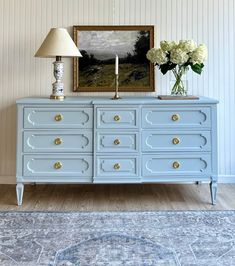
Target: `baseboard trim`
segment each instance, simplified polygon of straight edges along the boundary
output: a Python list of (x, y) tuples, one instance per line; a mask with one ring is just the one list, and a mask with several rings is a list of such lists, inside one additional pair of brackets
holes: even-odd
[[(219, 183), (229, 184), (230, 182), (231, 184), (235, 183), (235, 175), (219, 175), (218, 180)], [(0, 176), (0, 184), (13, 184), (17, 183), (15, 181), (15, 176)]]

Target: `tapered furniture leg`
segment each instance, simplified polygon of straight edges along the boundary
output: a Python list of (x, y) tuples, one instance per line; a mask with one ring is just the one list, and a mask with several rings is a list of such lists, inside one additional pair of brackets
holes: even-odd
[(211, 181), (210, 185), (211, 197), (212, 205), (215, 205), (216, 203), (217, 186), (217, 181)]
[(17, 202), (18, 206), (22, 205), (23, 196), (24, 188), (24, 184), (22, 183), (17, 183), (16, 188)]

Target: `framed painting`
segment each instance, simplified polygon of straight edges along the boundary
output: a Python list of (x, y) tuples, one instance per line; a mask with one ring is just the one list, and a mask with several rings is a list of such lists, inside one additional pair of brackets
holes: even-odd
[(154, 67), (146, 57), (146, 52), (154, 46), (154, 26), (74, 26), (74, 41), (78, 47), (82, 55), (82, 57), (74, 59), (74, 86), (73, 90), (77, 92), (91, 92), (114, 91), (115, 81), (115, 58), (117, 54), (119, 58), (119, 91), (132, 92), (142, 91), (147, 92), (154, 91)]

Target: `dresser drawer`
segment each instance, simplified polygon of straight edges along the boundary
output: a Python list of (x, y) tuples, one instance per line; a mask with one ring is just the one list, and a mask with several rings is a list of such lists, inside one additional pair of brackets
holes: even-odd
[(143, 108), (142, 111), (142, 124), (143, 128), (154, 128), (165, 127), (163, 128), (172, 127), (211, 127), (211, 115), (210, 111), (211, 111), (210, 107), (186, 107), (172, 106), (168, 108), (164, 107), (160, 108), (155, 107)]
[(137, 128), (138, 126), (138, 109), (130, 108), (117, 108), (115, 111), (114, 108), (97, 108), (97, 128)]
[(144, 152), (168, 151), (211, 151), (211, 131), (177, 131), (142, 131), (142, 149)]
[(97, 152), (137, 152), (138, 150), (138, 133), (116, 133), (98, 132), (97, 135)]
[(81, 128), (93, 128), (93, 108), (24, 108), (24, 128)]
[(92, 131), (81, 130), (77, 131), (55, 131), (25, 131), (23, 135), (24, 140), (24, 144), (23, 151), (26, 152), (78, 152), (92, 152)]
[(116, 178), (122, 177), (126, 177), (126, 176), (130, 177), (134, 177), (138, 176), (138, 169), (139, 165), (137, 157), (127, 156), (115, 156), (112, 158), (104, 156), (97, 156), (97, 176), (100, 177), (118, 177)]
[(158, 175), (162, 177), (161, 175), (203, 175), (211, 173), (211, 154), (186, 154), (182, 155), (176, 154), (170, 154), (168, 155), (143, 155), (143, 176), (154, 176)]
[(77, 156), (69, 155), (58, 155), (60, 154), (52, 155), (47, 155), (23, 155), (24, 167), (24, 176), (33, 176), (37, 177), (46, 176), (66, 176), (70, 177), (73, 176), (92, 177), (92, 156), (86, 155)]

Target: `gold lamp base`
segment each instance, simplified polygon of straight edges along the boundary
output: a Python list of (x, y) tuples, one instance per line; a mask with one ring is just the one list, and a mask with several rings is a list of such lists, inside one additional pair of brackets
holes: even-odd
[(63, 96), (50, 95), (50, 99), (56, 100), (60, 100), (61, 101), (65, 99), (65, 96), (61, 95)]

